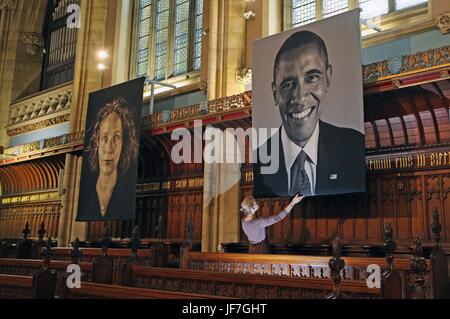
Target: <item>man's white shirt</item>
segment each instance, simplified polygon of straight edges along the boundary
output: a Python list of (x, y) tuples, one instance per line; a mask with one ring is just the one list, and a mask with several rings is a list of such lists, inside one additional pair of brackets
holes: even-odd
[(316, 177), (316, 172), (318, 156), (319, 128), (319, 122), (318, 122), (312, 135), (306, 145), (302, 148), (293, 142), (288, 136), (283, 125), (281, 133), (282, 144), (284, 153), (285, 165), (288, 178), (288, 189), (290, 189), (291, 175), (291, 168), (301, 151), (304, 151), (308, 156), (305, 162), (305, 170), (310, 182), (311, 188), (311, 194), (314, 195), (315, 193)]

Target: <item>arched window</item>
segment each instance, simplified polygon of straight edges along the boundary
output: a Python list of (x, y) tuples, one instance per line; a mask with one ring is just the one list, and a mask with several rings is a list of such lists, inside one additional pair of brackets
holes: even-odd
[(138, 17), (135, 62), (136, 67), (135, 76), (141, 76), (148, 75), (151, 79), (161, 80), (199, 70), (201, 65), (201, 55), (203, 4), (203, 0), (136, 0), (136, 16)]
[(69, 10), (71, 5), (75, 5), (79, 6), (79, 0), (49, 0), (47, 9), (46, 20), (44, 26), (45, 50), (41, 86), (41, 91), (73, 80), (74, 72), (77, 32), (77, 28), (68, 27), (68, 19), (74, 11)]

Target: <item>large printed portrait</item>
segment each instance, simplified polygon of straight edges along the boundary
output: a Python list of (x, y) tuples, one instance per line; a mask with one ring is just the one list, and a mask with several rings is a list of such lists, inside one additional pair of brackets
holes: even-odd
[(301, 194), (307, 196), (315, 196), (365, 192), (365, 150), (360, 29), (358, 9), (254, 42), (253, 75), (253, 127), (257, 129), (258, 137), (257, 148), (253, 149), (254, 163), (254, 197), (286, 197)]
[(135, 207), (140, 128), (143, 98), (144, 79), (142, 78), (90, 94), (89, 99), (85, 139), (78, 206), (77, 221), (100, 221), (133, 219), (135, 215)]

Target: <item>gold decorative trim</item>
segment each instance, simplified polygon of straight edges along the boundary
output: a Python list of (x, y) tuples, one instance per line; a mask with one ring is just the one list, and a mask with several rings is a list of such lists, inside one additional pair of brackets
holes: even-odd
[(204, 177), (192, 177), (190, 178), (185, 178), (173, 180), (164, 181), (160, 181), (142, 184), (138, 184), (136, 188), (137, 193), (144, 193), (164, 191), (176, 191), (185, 190), (202, 189), (204, 184)]
[(434, 151), (432, 152), (417, 152), (406, 155), (402, 154), (391, 154), (387, 156), (367, 156), (366, 160), (366, 164), (368, 172), (389, 171), (389, 170), (393, 171), (409, 169), (440, 169), (450, 167), (450, 152), (446, 151)]
[(440, 73), (441, 77), (441, 78), (446, 79), (448, 79), (450, 77), (449, 72), (449, 70), (447, 69), (443, 70), (442, 69)]
[(50, 191), (52, 192), (47, 192), (31, 194), (13, 196), (9, 196), (3, 197), (1, 201), (2, 205), (16, 205), (24, 203), (43, 202), (58, 201), (61, 199), (60, 198), (57, 191)]
[(363, 66), (363, 78), (364, 82), (369, 82), (376, 81), (382, 78), (395, 75), (399, 75), (415, 71), (422, 70), (445, 65), (450, 63), (450, 46), (445, 46), (443, 47), (429, 50), (399, 57), (393, 57), (388, 60), (378, 62)]
[(436, 26), (438, 27), (442, 34), (446, 34), (450, 32), (450, 12), (448, 12), (441, 14), (436, 20)]
[(64, 123), (69, 121), (70, 119), (70, 112), (64, 114), (48, 119), (35, 123), (22, 126), (14, 128), (15, 129), (7, 129), (7, 134), (10, 136), (14, 136), (31, 132), (37, 130)]
[(244, 93), (195, 105), (188, 106), (170, 111), (166, 111), (155, 114), (154, 115), (145, 117), (143, 123), (143, 128), (161, 128), (167, 126), (167, 124), (178, 122), (186, 122), (187, 120), (198, 119), (204, 116), (213, 115), (219, 115), (222, 113), (226, 113), (250, 107), (251, 103), (250, 92), (246, 92)]
[(40, 152), (45, 152), (56, 147), (72, 144), (77, 142), (84, 143), (84, 131), (80, 132), (72, 133), (63, 135), (34, 142), (9, 148), (4, 150), (4, 154), (8, 156), (17, 156), (31, 153), (39, 151)]

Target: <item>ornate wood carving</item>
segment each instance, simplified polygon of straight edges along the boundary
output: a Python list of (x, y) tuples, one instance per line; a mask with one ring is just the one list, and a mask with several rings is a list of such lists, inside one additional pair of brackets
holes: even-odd
[(433, 290), (433, 298), (437, 298), (441, 299), (448, 298), (450, 294), (449, 290), (448, 271), (448, 264), (447, 257), (445, 253), (441, 247), (441, 228), (439, 213), (436, 207), (435, 209), (434, 207), (432, 215), (432, 223), (431, 225), (432, 237), (435, 242), (433, 249), (430, 255), (431, 278)]
[[(444, 46), (444, 47), (416, 53), (410, 55), (406, 55), (401, 58), (401, 68), (391, 68), (388, 60), (383, 61), (363, 66), (363, 78), (364, 82), (376, 81), (377, 80), (384, 77), (418, 70), (437, 66), (449, 63), (450, 59), (450, 46)], [(448, 27), (448, 23), (446, 23), (447, 18), (444, 14), (438, 23), (445, 31)]]
[(393, 255), (396, 249), (396, 244), (393, 239), (393, 233), (392, 224), (388, 223), (385, 229), (385, 238), (384, 249), (386, 254), (387, 266), (386, 271), (382, 273), (381, 284), (381, 293), (383, 298), (390, 299), (402, 299), (403, 295), (402, 286), (402, 281), (398, 271), (395, 271), (393, 265)]
[(332, 244), (333, 250), (333, 258), (329, 262), (329, 266), (331, 270), (332, 274), (333, 286), (333, 292), (325, 297), (327, 299), (338, 299), (342, 298), (341, 293), (340, 287), (341, 279), (341, 272), (345, 266), (345, 261), (341, 257), (341, 252), (342, 248), (339, 239), (335, 239)]
[(102, 246), (102, 256), (97, 257), (93, 260), (92, 271), (92, 281), (96, 283), (107, 284), (113, 284), (114, 263), (114, 259), (110, 256), (108, 256), (108, 250), (111, 244), (111, 240), (109, 230), (107, 226), (104, 226), (101, 242)]
[(56, 271), (50, 269), (50, 260), (53, 255), (52, 248), (52, 240), (49, 236), (46, 247), (44, 248), (42, 253), (44, 262), (43, 268), (33, 274), (33, 297), (36, 299), (54, 299), (57, 281)]
[(414, 288), (413, 297), (415, 299), (425, 299), (425, 274), (427, 266), (425, 259), (423, 256), (423, 249), (421, 240), (417, 237), (415, 240), (414, 256), (411, 259), (411, 269), (413, 276), (414, 283), (413, 284)]

